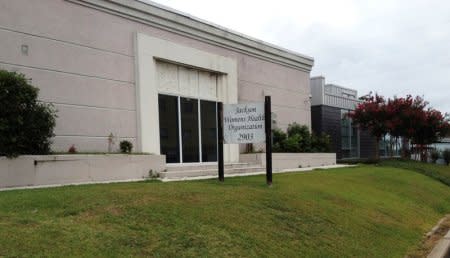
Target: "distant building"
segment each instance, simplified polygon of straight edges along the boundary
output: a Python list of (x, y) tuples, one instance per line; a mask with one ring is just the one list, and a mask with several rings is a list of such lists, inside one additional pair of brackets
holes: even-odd
[(442, 151), (446, 149), (450, 149), (450, 137), (446, 137), (448, 138), (444, 138), (437, 142), (431, 145), (437, 150), (440, 151)]
[[(348, 112), (354, 110), (360, 101), (356, 90), (333, 84), (326, 84), (323, 76), (311, 77), (311, 96), (312, 130), (317, 134), (325, 133), (331, 136), (332, 144), (332, 150), (336, 152), (338, 159), (345, 159), (368, 158), (373, 156), (375, 141), (367, 131), (362, 131), (357, 128), (347, 116)], [(386, 144), (382, 144), (381, 155), (387, 155), (383, 147)]]

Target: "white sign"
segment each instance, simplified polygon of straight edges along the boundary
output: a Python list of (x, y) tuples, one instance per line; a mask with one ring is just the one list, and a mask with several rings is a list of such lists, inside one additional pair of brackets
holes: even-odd
[(223, 121), (224, 143), (257, 143), (265, 141), (265, 126), (264, 103), (246, 103), (244, 104), (227, 104), (223, 106)]

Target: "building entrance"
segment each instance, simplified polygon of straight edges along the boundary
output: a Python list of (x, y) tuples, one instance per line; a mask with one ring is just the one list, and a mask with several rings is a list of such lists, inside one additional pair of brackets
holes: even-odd
[(160, 138), (161, 154), (166, 155), (166, 163), (173, 163), (217, 162), (217, 102), (192, 98), (159, 94), (158, 98), (159, 104), (159, 118)]

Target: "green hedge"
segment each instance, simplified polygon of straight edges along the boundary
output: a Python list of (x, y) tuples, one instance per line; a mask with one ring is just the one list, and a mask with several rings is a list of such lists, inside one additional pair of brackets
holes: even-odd
[(325, 134), (319, 135), (311, 134), (307, 126), (302, 126), (296, 123), (294, 123), (289, 125), (286, 133), (279, 129), (273, 130), (273, 151), (276, 152), (310, 153), (315, 152), (330, 152), (331, 148), (331, 141), (329, 136)]

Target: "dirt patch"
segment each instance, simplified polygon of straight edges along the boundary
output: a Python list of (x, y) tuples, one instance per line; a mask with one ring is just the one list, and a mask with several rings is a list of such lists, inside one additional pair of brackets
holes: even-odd
[(406, 255), (405, 257), (410, 258), (422, 257), (426, 257), (438, 243), (446, 234), (450, 229), (450, 213), (443, 218), (439, 222), (432, 230), (425, 235), (418, 247)]

